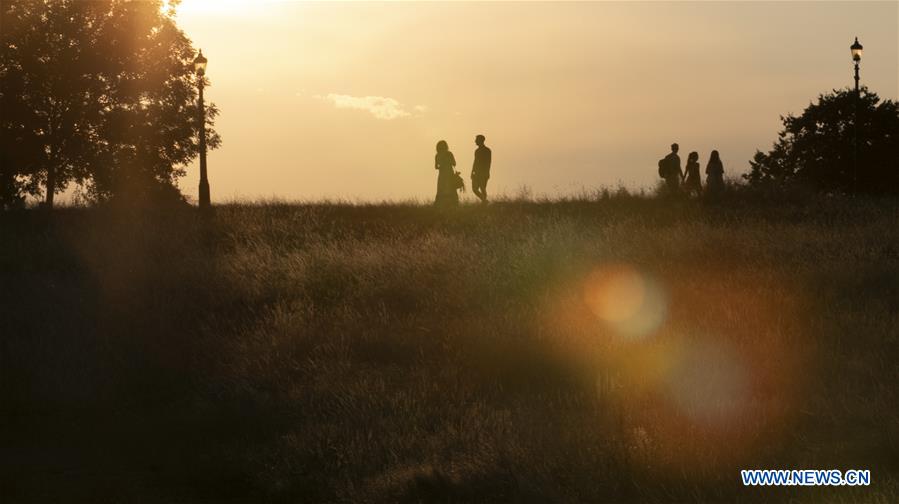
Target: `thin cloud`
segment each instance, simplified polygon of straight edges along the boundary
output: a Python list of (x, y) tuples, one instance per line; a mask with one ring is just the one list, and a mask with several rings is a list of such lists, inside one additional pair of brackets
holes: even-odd
[(383, 120), (391, 120), (411, 116), (410, 112), (406, 111), (398, 101), (390, 97), (370, 96), (360, 97), (332, 93), (322, 98), (330, 102), (337, 108), (363, 110), (372, 114), (375, 118)]

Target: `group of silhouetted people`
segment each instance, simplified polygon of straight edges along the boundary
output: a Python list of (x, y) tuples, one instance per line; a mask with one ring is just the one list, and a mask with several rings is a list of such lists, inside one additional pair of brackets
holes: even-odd
[[(458, 191), (464, 188), (464, 182), (459, 172), (455, 171), (456, 161), (454, 155), (450, 150), (446, 141), (442, 140), (436, 144), (435, 168), (438, 172), (437, 194), (435, 200), (435, 205), (444, 206), (458, 205), (459, 201)], [(471, 175), (471, 183), (472, 191), (483, 203), (487, 203), (487, 183), (489, 179), (492, 159), (492, 151), (484, 144), (485, 140), (484, 135), (477, 135), (475, 139), (476, 149), (474, 155), (474, 160)]]
[[(717, 150), (712, 151), (705, 169), (706, 180), (704, 189), (701, 179), (698, 153), (694, 151), (689, 154), (685, 167), (681, 170), (681, 161), (678, 155), (679, 145), (675, 142), (671, 147), (671, 152), (658, 162), (659, 176), (665, 180), (665, 188), (668, 195), (706, 196), (716, 196), (721, 194), (725, 187), (723, 165)], [(445, 140), (441, 140), (436, 144), (435, 168), (438, 172), (437, 191), (434, 205), (443, 206), (459, 205), (459, 189), (464, 190), (464, 181), (459, 172), (455, 171), (456, 161)], [(475, 139), (476, 148), (471, 174), (471, 183), (472, 191), (483, 203), (487, 203), (487, 188), (492, 160), (492, 152), (485, 144), (485, 135), (477, 135)]]
[(712, 151), (706, 166), (706, 184), (704, 190), (701, 180), (700, 171), (699, 156), (696, 151), (691, 152), (688, 156), (686, 165), (682, 171), (680, 159), (678, 155), (679, 144), (673, 143), (669, 154), (659, 161), (659, 176), (665, 180), (666, 192), (670, 195), (686, 194), (688, 196), (700, 196), (704, 194), (710, 196), (720, 195), (724, 190), (724, 169), (717, 150)]

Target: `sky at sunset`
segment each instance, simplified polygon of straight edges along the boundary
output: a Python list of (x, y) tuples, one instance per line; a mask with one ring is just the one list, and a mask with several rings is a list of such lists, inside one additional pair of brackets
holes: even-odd
[[(213, 201), (256, 198), (382, 200), (431, 199), (437, 182), (433, 164), (435, 142), (446, 139), (467, 179), (472, 164), (475, 134), (483, 133), (494, 153), (490, 192), (515, 195), (526, 185), (534, 194), (573, 194), (603, 186), (652, 187), (658, 179), (656, 165), (672, 141), (680, 142), (683, 159), (689, 151), (698, 150), (703, 168), (711, 149), (720, 150), (727, 174), (744, 172), (755, 149), (768, 149), (780, 128), (779, 115), (800, 112), (816, 95), (853, 84), (849, 47), (856, 35), (865, 46), (861, 82), (885, 98), (896, 99), (899, 86), (899, 2), (841, 2), (357, 3), (242, 0), (184, 0), (177, 16), (178, 24), (209, 59), (207, 98), (222, 109), (216, 125), (225, 142), (208, 156)], [(185, 193), (196, 198), (198, 171), (195, 163), (180, 184)]]

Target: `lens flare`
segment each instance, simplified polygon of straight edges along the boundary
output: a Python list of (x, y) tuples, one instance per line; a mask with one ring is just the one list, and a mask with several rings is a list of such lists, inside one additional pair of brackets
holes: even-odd
[(633, 265), (619, 263), (604, 265), (547, 297), (545, 327), (551, 328), (552, 339), (592, 382), (598, 403), (597, 428), (617, 432), (626, 455), (646, 469), (663, 475), (689, 467), (695, 470), (687, 476), (700, 481), (723, 466), (740, 466), (792, 434), (791, 428), (800, 417), (803, 392), (815, 384), (815, 346), (802, 324), (804, 301), (802, 286), (783, 281), (779, 272), (756, 271), (740, 274), (711, 262), (704, 271), (684, 275), (676, 266), (661, 272), (655, 278)]
[(668, 392), (670, 399), (681, 411), (695, 422), (720, 427), (725, 427), (739, 416), (743, 409), (749, 402), (749, 380), (746, 367), (739, 355), (723, 342), (710, 340), (706, 341), (691, 341), (682, 352), (668, 379)]
[(597, 317), (613, 330), (621, 335), (633, 338), (643, 338), (655, 331), (665, 319), (667, 312), (667, 300), (664, 292), (657, 282), (628, 265), (613, 265), (596, 269), (590, 274), (584, 287), (584, 301), (593, 313)]

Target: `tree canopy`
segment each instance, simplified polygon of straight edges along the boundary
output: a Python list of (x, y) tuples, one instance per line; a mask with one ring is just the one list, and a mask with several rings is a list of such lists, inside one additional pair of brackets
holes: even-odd
[[(0, 183), (6, 185), (0, 193), (43, 195), (51, 207), (54, 193), (76, 182), (91, 199), (100, 200), (122, 193), (144, 192), (174, 187), (186, 166), (198, 153), (199, 110), (197, 100), (197, 79), (192, 64), (196, 51), (174, 20), (175, 2), (148, 1), (108, 0), (6, 0), (0, 11), (0, 110), (0, 149), (8, 154), (2, 160)], [(220, 145), (220, 138), (212, 127), (218, 110), (211, 104), (206, 106), (207, 144), (210, 149)]]
[[(798, 116), (788, 115), (782, 118), (784, 128), (769, 153), (758, 151), (750, 162), (751, 171), (743, 177), (752, 185), (759, 186), (798, 183), (818, 190), (829, 191), (899, 194), (899, 106), (892, 100), (882, 100), (866, 88), (862, 88), (857, 99), (854, 89), (835, 90), (830, 94), (819, 96), (817, 103), (812, 103)], [(858, 121), (856, 131), (856, 106)], [(855, 144), (857, 131), (857, 155)]]

